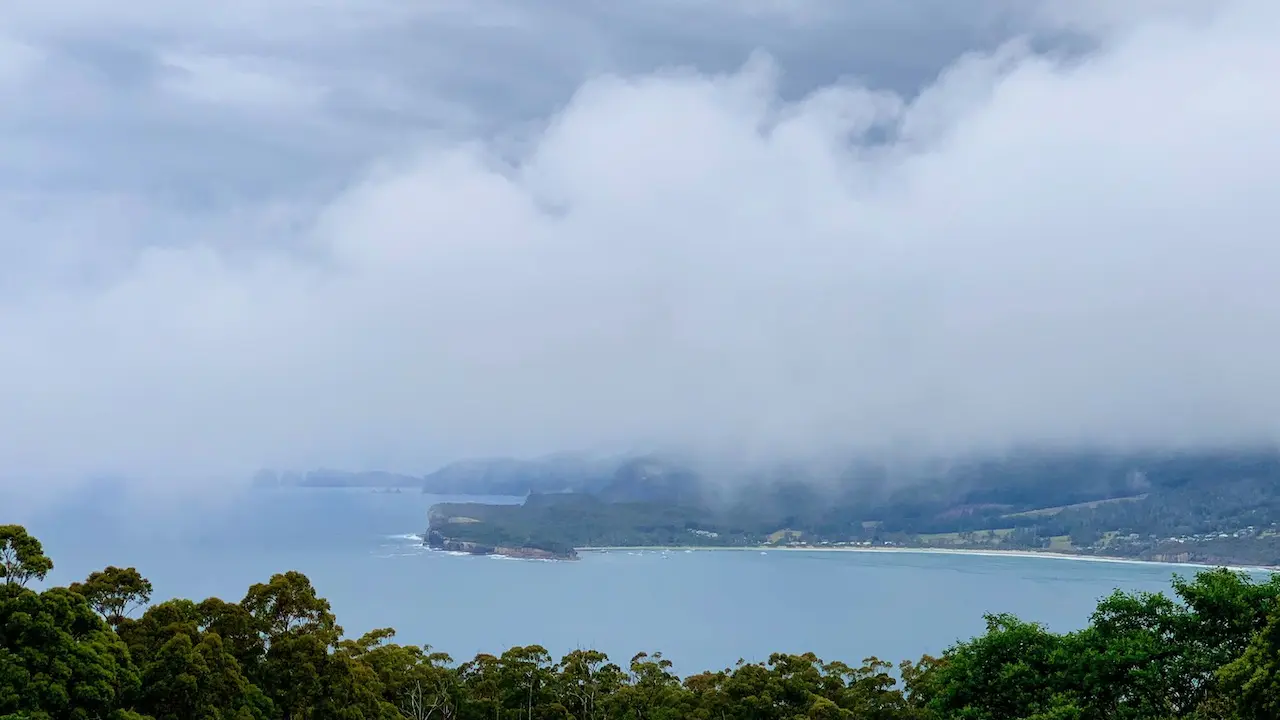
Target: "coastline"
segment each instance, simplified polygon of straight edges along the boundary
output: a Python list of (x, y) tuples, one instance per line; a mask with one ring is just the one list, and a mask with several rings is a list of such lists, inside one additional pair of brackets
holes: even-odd
[(832, 547), (724, 546), (692, 545), (688, 546), (630, 546), (608, 547), (578, 547), (578, 551), (584, 553), (600, 553), (614, 551), (730, 551), (785, 552), (888, 553), (963, 555), (993, 557), (1019, 557), (1122, 564), (1150, 565), (1204, 569), (1226, 568), (1230, 570), (1254, 573), (1280, 573), (1280, 567), (1265, 566), (1222, 565), (1188, 562), (1157, 561), (1111, 556), (1085, 555), (1050, 551), (911, 547), (859, 546)]

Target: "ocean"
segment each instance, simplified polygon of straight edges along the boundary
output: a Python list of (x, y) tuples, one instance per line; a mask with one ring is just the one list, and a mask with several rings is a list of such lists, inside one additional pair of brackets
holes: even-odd
[[(823, 659), (854, 663), (872, 655), (895, 662), (941, 652), (952, 643), (983, 631), (983, 614), (1007, 612), (1063, 632), (1085, 625), (1097, 600), (1115, 590), (1165, 591), (1174, 573), (1194, 574), (1195, 568), (1156, 564), (1090, 562), (1030, 557), (914, 553), (758, 551), (620, 551), (584, 553), (580, 561), (559, 562), (458, 555), (427, 550), (420, 544), (430, 503), (466, 499), (357, 489), (241, 490), (217, 497), (148, 503), (145, 498), (108, 492), (85, 494), (2, 522), (23, 522), (41, 540), (56, 566), (47, 581), (64, 585), (108, 564), (136, 567), (155, 584), (155, 601), (172, 597), (241, 599), (249, 585), (286, 570), (304, 571), (330, 603), (349, 637), (380, 627), (395, 627), (398, 643), (430, 645), (462, 662), (480, 652), (498, 653), (514, 645), (540, 644), (557, 656), (578, 648), (595, 648), (623, 664), (635, 653), (660, 651), (684, 674), (765, 659), (773, 652), (813, 652)], [(519, 498), (487, 498), (499, 502), (518, 502)]]

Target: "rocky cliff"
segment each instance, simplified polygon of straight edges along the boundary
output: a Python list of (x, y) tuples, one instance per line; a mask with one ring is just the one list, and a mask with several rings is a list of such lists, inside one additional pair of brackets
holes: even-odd
[(526, 559), (577, 560), (578, 555), (575, 549), (564, 553), (556, 553), (541, 549), (511, 545), (493, 545), (447, 537), (437, 529), (428, 529), (424, 544), (433, 549), (481, 555), (498, 555)]

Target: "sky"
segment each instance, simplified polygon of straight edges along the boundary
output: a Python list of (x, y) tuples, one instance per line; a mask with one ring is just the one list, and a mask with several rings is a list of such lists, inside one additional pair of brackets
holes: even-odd
[(0, 5), (0, 479), (16, 488), (105, 473), (159, 480), (243, 476), (260, 467), (426, 470), (459, 457), (677, 445), (788, 454), (914, 446), (960, 451), (1029, 443), (1212, 446), (1280, 441), (1280, 233), (1280, 97), (1273, 92), (1280, 5), (1270, 0), (1011, 1), (619, 0), (600, 2), (489, 0), (229, 0), (207, 5), (51, 0)]

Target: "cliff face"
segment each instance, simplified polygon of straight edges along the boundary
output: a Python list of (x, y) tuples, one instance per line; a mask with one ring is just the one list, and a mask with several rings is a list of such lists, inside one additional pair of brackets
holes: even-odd
[[(1207, 552), (1189, 551), (1191, 552), (1165, 553), (1148, 553), (1142, 556), (1141, 559), (1157, 562), (1174, 563), (1190, 563), (1214, 566), (1227, 566), (1243, 564), (1256, 564), (1241, 561), (1238, 557), (1225, 556)], [(1260, 561), (1257, 565), (1264, 565)]]
[(493, 554), (525, 559), (544, 559), (567, 560), (579, 559), (576, 550), (568, 553), (555, 553), (541, 549), (517, 546), (491, 545), (451, 538), (444, 535), (437, 529), (429, 529), (424, 544), (433, 549), (455, 552), (461, 552), (478, 555), (488, 555)]

